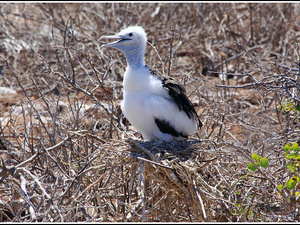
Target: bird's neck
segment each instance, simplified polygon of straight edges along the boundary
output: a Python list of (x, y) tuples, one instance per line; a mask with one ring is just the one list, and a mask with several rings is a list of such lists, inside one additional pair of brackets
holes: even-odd
[(130, 50), (128, 50), (125, 52), (124, 52), (128, 66), (130, 66), (132, 68), (138, 68), (143, 67), (145, 66), (144, 57), (145, 53), (145, 49), (136, 47)]
[(124, 76), (123, 84), (125, 93), (129, 93), (138, 92), (142, 90), (147, 89), (147, 85), (149, 85), (149, 71), (147, 67), (146, 68), (144, 60), (145, 52), (145, 47), (137, 45), (138, 46), (132, 47), (123, 52), (125, 55), (127, 63), (128, 64)]

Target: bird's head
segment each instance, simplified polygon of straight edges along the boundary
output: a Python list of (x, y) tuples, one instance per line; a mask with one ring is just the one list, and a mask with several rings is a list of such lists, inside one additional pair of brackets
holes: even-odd
[(121, 30), (118, 34), (109, 36), (103, 36), (99, 39), (101, 40), (106, 39), (118, 39), (117, 41), (107, 44), (100, 46), (103, 47), (112, 47), (121, 51), (126, 54), (126, 52), (130, 51), (134, 51), (136, 49), (145, 51), (145, 48), (147, 40), (146, 34), (143, 28), (139, 26), (132, 26), (125, 29)]

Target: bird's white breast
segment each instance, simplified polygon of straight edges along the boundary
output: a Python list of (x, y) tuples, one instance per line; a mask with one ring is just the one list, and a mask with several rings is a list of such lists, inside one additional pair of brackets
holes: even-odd
[(124, 75), (123, 86), (124, 89), (123, 94), (123, 99), (121, 103), (121, 108), (124, 115), (135, 128), (143, 134), (144, 138), (149, 139), (154, 139), (156, 138), (150, 134), (157, 128), (155, 124), (153, 116), (147, 112), (146, 99), (150, 96), (155, 95), (159, 95), (168, 96), (167, 91), (162, 88), (162, 84), (161, 80), (157, 79), (156, 77), (150, 76), (149, 71), (147, 67), (137, 68), (132, 68), (128, 66)]

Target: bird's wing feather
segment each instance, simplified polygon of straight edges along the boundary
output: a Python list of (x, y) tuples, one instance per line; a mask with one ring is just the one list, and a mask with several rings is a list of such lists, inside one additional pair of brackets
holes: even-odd
[(178, 136), (187, 137), (188, 134), (196, 131), (195, 124), (193, 120), (188, 118), (185, 114), (180, 111), (177, 106), (173, 101), (162, 96), (156, 95), (151, 95), (146, 98), (144, 102), (145, 110), (145, 117), (154, 119), (156, 125), (162, 133), (167, 133), (173, 136), (178, 137)]
[(172, 78), (168, 76), (164, 75), (160, 75), (158, 76), (158, 74), (152, 70), (151, 73), (156, 76), (159, 77), (162, 81), (163, 86), (168, 92), (168, 93), (174, 101), (178, 106), (179, 110), (183, 110), (187, 115), (190, 119), (194, 117), (196, 121), (199, 128), (203, 127), (202, 126), (202, 123), (199, 118), (195, 109), (191, 101), (187, 97), (185, 88)]
[(166, 133), (170, 134), (175, 137), (179, 137), (180, 136), (186, 138), (188, 137), (188, 135), (181, 132), (176, 131), (174, 127), (168, 122), (167, 121), (156, 118), (155, 119), (155, 123), (159, 129), (162, 133)]

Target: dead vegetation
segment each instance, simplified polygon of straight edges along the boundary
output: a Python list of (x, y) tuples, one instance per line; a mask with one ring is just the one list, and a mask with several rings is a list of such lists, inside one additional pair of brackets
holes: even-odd
[[(300, 5), (295, 3), (256, 4), (150, 3), (85, 3), (60, 4), (56, 3), (1, 3), (0, 22), (0, 82), (1, 124), (0, 221), (28, 222), (123, 221), (130, 222), (143, 221), (154, 222), (159, 221), (260, 222), (299, 221), (299, 189), (297, 185), (293, 190), (277, 188), (279, 184), (284, 184), (291, 174), (286, 165), (283, 148), (286, 143), (300, 142), (299, 111), (299, 69)], [(185, 85), (204, 126), (186, 142), (160, 143), (156, 144), (144, 142), (141, 137), (122, 116), (119, 104), (122, 97), (122, 75), (125, 69), (125, 59), (119, 51), (100, 49), (99, 36), (116, 33), (124, 27), (137, 24), (143, 26), (148, 34), (146, 62), (152, 68), (168, 73)], [(253, 152), (269, 159), (269, 165), (254, 172), (247, 170)]]

